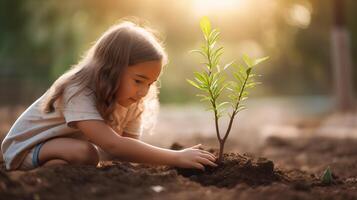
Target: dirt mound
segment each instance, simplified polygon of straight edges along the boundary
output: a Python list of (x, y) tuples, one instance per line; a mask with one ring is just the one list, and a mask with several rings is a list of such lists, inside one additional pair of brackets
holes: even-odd
[(207, 167), (205, 171), (188, 169), (177, 169), (178, 173), (186, 177), (190, 178), (190, 180), (198, 182), (204, 186), (213, 185), (219, 187), (224, 187), (231, 188), (235, 186), (240, 183), (245, 183), (250, 186), (267, 185), (273, 182), (281, 180), (282, 176), (281, 172), (274, 169), (274, 163), (271, 161), (264, 158), (260, 158), (256, 159), (246, 154), (242, 155), (234, 153), (225, 154), (222, 164), (215, 168), (211, 167)]
[[(255, 158), (251, 155), (234, 153), (224, 154), (222, 163), (217, 167), (206, 167), (205, 171), (194, 169), (184, 169), (176, 168), (179, 174), (189, 178), (191, 180), (199, 183), (204, 186), (214, 185), (212, 186), (231, 188), (235, 186), (240, 183), (244, 183), (250, 186), (267, 185), (277, 181), (283, 180), (284, 176), (282, 172), (274, 169), (274, 162), (263, 157)], [(175, 150), (179, 150), (184, 148), (184, 146), (178, 143), (172, 143), (171, 149)], [(213, 149), (206, 150), (212, 153), (217, 154), (217, 150)]]

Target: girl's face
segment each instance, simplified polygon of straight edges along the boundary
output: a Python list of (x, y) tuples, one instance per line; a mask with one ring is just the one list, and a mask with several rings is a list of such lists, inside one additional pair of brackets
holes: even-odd
[(162, 61), (148, 61), (129, 66), (125, 69), (120, 80), (120, 85), (118, 90), (116, 94), (117, 102), (124, 107), (128, 107), (132, 104), (139, 101), (142, 98), (146, 96), (151, 85), (156, 81), (160, 74), (162, 65)]

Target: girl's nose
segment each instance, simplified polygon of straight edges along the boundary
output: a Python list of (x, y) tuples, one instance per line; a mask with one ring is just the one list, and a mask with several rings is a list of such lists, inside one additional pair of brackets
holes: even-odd
[(147, 92), (148, 94), (149, 87), (143, 87), (143, 88), (139, 90), (137, 94), (138, 96), (138, 97), (142, 98), (146, 96)]

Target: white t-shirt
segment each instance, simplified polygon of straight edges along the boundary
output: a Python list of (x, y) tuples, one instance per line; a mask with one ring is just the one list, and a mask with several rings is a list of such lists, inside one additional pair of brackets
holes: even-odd
[[(42, 142), (55, 137), (72, 137), (86, 140), (85, 136), (80, 132), (78, 128), (74, 127), (72, 122), (84, 120), (103, 120), (95, 105), (95, 95), (91, 90), (85, 89), (76, 95), (69, 99), (74, 94), (77, 92), (77, 86), (72, 86), (65, 89), (62, 100), (56, 101), (54, 105), (55, 111), (51, 113), (45, 113), (40, 110), (40, 104), (46, 93), (38, 99), (28, 108), (20, 116), (13, 125), (3, 141), (1, 145), (1, 149), (7, 169), (14, 169), (18, 168), (32, 147)], [(118, 104), (116, 109), (114, 115), (118, 122), (118, 126), (113, 128), (120, 136), (124, 132), (131, 134), (140, 136), (141, 132), (141, 116), (142, 110), (138, 108), (138, 104), (136, 103), (127, 108), (126, 108)]]

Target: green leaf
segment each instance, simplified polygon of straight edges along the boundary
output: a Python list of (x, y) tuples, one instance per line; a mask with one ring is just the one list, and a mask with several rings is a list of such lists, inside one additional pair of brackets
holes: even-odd
[(247, 55), (245, 53), (243, 56), (243, 60), (245, 63), (249, 68), (253, 66), (254, 64), (253, 60)]
[(234, 64), (235, 60), (232, 61), (224, 66), (223, 69), (223, 70), (227, 70), (226, 69)]
[(236, 112), (237, 113), (241, 111), (246, 109), (247, 108), (243, 105), (239, 106), (238, 107), (238, 108)]
[(248, 88), (253, 88), (258, 84), (255, 82), (251, 82), (253, 83), (247, 83), (245, 87)]
[(216, 59), (218, 57), (219, 58), (223, 53), (223, 51), (224, 47), (221, 47), (217, 48), (217, 49), (213, 51), (211, 55), (213, 59)]
[(210, 68), (211, 68), (209, 63), (203, 62), (200, 63), (203, 64), (206, 68), (206, 69), (210, 70)]
[(205, 55), (208, 55), (208, 47), (206, 45), (202, 45), (204, 46), (201, 46), (201, 51), (205, 53)]
[(198, 72), (194, 72), (195, 77), (199, 80), (200, 80), (200, 82), (208, 84), (207, 83), (207, 78), (206, 77), (207, 75), (203, 73)]
[(323, 184), (330, 185), (334, 182), (333, 181), (332, 173), (329, 166), (328, 166), (326, 170), (325, 169), (324, 173), (321, 178), (321, 181)]
[(247, 69), (249, 69), (240, 64), (238, 70), (238, 71), (244, 78), (245, 79), (247, 73)]
[(213, 73), (212, 77), (212, 81), (214, 81), (210, 84), (214, 87), (217, 87), (219, 85), (220, 81), (220, 79), (223, 77), (220, 77), (220, 73), (218, 72), (214, 73)]
[(202, 98), (200, 100), (201, 102), (205, 101), (209, 101), (210, 99), (208, 96), (200, 94), (195, 95)]
[(255, 85), (261, 85), (262, 83), (263, 82), (258, 82), (254, 81)]
[(266, 56), (266, 57), (255, 59), (253, 63), (254, 66), (259, 64), (259, 63), (263, 62), (268, 59), (269, 59), (269, 56)]
[(246, 91), (243, 91), (242, 94), (242, 98), (245, 97), (246, 97), (250, 94)]
[(223, 53), (223, 47), (218, 49), (220, 50), (220, 51), (213, 55), (212, 58), (212, 65), (214, 66), (218, 65), (219, 61), (220, 58)]
[(209, 46), (210, 49), (214, 49), (215, 45), (216, 45), (216, 41), (212, 41)]
[(217, 105), (217, 109), (227, 104), (229, 104), (229, 102), (223, 102)]
[(197, 53), (203, 56), (204, 57), (206, 57), (206, 54), (201, 50), (192, 50), (188, 52), (191, 53)]
[(256, 74), (251, 73), (249, 76), (249, 78), (260, 77), (262, 77), (262, 75)]
[(220, 33), (217, 29), (213, 29), (209, 36), (209, 40), (212, 41), (210, 42), (217, 41), (218, 37), (219, 37)]
[(203, 87), (204, 83), (203, 82), (196, 77), (195, 76), (195, 81), (198, 82), (196, 83), (200, 85), (200, 89), (202, 85)]
[(208, 16), (207, 18), (206, 16), (202, 18), (200, 22), (200, 26), (202, 31), (204, 34), (206, 39), (208, 39), (209, 34), (210, 36), (211, 30), (211, 24), (208, 18)]
[(233, 94), (229, 94), (228, 96), (230, 99), (234, 101), (238, 98), (236, 94), (235, 96), (234, 92)]
[(239, 85), (242, 85), (244, 83), (245, 77), (238, 72), (233, 72), (233, 76), (239, 81)]
[(196, 85), (198, 84), (193, 81), (188, 79), (185, 80), (193, 86), (199, 89), (200, 89), (202, 88), (198, 85)]
[(225, 88), (228, 88), (224, 86), (222, 87), (218, 90), (218, 97), (220, 95)]

